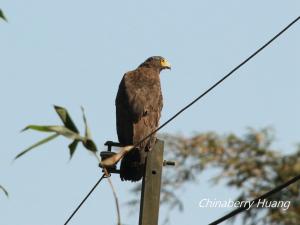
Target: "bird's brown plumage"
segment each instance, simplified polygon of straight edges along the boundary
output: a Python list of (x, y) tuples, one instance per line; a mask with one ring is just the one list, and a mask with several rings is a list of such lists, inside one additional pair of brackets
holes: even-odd
[[(170, 67), (169, 63), (164, 58), (157, 56), (153, 57), (150, 57), (135, 70), (126, 73), (120, 83), (116, 99), (116, 110), (117, 130), (119, 142), (124, 145), (135, 145), (158, 127), (163, 105), (163, 100), (161, 90), (160, 79), (159, 75), (161, 70)], [(139, 181), (142, 177), (147, 151), (150, 151), (155, 142), (155, 134), (147, 140), (143, 142), (135, 149), (125, 155), (121, 162), (120, 173), (121, 180)]]

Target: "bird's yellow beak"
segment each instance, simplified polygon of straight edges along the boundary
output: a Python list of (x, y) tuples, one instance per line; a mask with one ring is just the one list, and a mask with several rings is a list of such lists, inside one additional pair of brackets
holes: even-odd
[(166, 59), (162, 59), (161, 62), (161, 64), (162, 68), (167, 69), (171, 69), (171, 65)]

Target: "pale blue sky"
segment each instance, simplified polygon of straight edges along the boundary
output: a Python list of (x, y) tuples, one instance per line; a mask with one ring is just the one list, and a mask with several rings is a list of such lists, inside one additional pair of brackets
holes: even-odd
[[(133, 69), (149, 56), (160, 55), (168, 59), (173, 66), (172, 71), (162, 72), (161, 77), (165, 102), (161, 121), (164, 121), (248, 56), (300, 14), (300, 0), (278, 1), (265, 0), (241, 1), (234, 0), (220, 1), (136, 1), (74, 1), (0, 0), (0, 6), (7, 15), (9, 23), (0, 22), (0, 50), (1, 80), (0, 85), (2, 137), (0, 164), (0, 183), (11, 192), (8, 200), (0, 192), (0, 225), (61, 225), (101, 175), (96, 162), (81, 146), (70, 163), (66, 146), (69, 142), (62, 138), (42, 147), (11, 164), (13, 157), (21, 150), (45, 136), (36, 132), (18, 133), (26, 124), (57, 124), (59, 120), (52, 109), (53, 104), (66, 106), (81, 129), (82, 125), (80, 106), (84, 106), (96, 141), (100, 147), (107, 140), (116, 140), (114, 106), (114, 100), (119, 82), (124, 72)], [(299, 121), (300, 73), (299, 63), (300, 51), (300, 25), (296, 24), (273, 44), (200, 102), (165, 128), (163, 132), (191, 134), (210, 130), (222, 133), (231, 131), (242, 135), (248, 126), (259, 128), (272, 125), (277, 130), (277, 140), (274, 146), (284, 152), (292, 152), (296, 143), (300, 141)], [(185, 204), (185, 213), (172, 213), (171, 224), (206, 224), (224, 214), (229, 209), (199, 209), (198, 202), (205, 197), (216, 198), (223, 200), (236, 197), (236, 193), (221, 186), (213, 187), (208, 183), (210, 173), (206, 173), (198, 185), (189, 186), (182, 192)], [(107, 182), (103, 182), (69, 225), (115, 224), (115, 208), (111, 192)], [(128, 192), (133, 184), (120, 182), (116, 175), (113, 179), (121, 202), (122, 220), (128, 224), (137, 224), (138, 213), (130, 215), (124, 203), (132, 198)]]

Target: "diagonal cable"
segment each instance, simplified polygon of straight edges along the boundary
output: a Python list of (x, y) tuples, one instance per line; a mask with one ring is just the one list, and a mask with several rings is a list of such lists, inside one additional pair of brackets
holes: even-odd
[[(261, 47), (232, 70), (217, 82), (209, 88), (203, 93), (186, 106), (180, 110), (173, 116), (156, 129), (133, 146), (136, 147), (149, 138), (154, 134), (160, 130), (172, 121), (182, 113), (189, 108), (198, 101), (219, 85), (236, 71), (249, 61), (274, 41), (292, 26), (300, 19), (300, 15), (277, 34)], [(88, 194), (75, 210), (64, 224), (65, 225), (69, 224), (68, 223), (77, 212), (83, 204), (95, 189), (101, 181), (105, 176), (105, 174), (103, 174), (103, 175), (99, 180), (94, 186)]]
[[(251, 205), (255, 205), (261, 200), (267, 199), (268, 198), (272, 195), (278, 192), (279, 192), (290, 185), (300, 180), (300, 175), (297, 176), (289, 180), (283, 184), (276, 187), (272, 190), (255, 199), (250, 202)], [(209, 224), (210, 225), (216, 225), (221, 223), (231, 218), (244, 211), (249, 207), (241, 207), (231, 212), (217, 220)]]
[(154, 134), (160, 130), (173, 120), (190, 107), (202, 98), (219, 85), (226, 79), (232, 75), (235, 72), (249, 61), (264, 49), (274, 41), (292, 26), (300, 19), (300, 16), (299, 16), (278, 33), (266, 43), (261, 47), (242, 62), (217, 82), (209, 88), (206, 91), (196, 98), (190, 103), (180, 110), (173, 116), (156, 129), (136, 144), (133, 146), (136, 147), (140, 145), (140, 144), (149, 138)]
[(64, 224), (65, 225), (67, 225), (73, 217), (81, 207), (88, 198), (100, 183), (101, 182), (104, 177), (105, 179), (105, 174), (103, 174), (99, 180), (97, 182), (86, 196), (77, 207), (69, 217)]

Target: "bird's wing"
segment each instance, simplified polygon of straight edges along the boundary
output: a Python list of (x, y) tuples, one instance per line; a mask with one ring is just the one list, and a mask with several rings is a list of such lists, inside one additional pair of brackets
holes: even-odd
[(128, 110), (132, 116), (133, 122), (137, 122), (138, 121), (144, 116), (147, 114), (147, 109), (148, 111), (151, 104), (152, 103), (148, 101), (151, 97), (148, 92), (147, 85), (146, 83), (141, 82), (140, 77), (137, 70), (127, 74), (124, 77), (125, 90), (128, 103)]
[[(116, 100), (117, 116), (117, 121), (118, 133), (123, 133), (118, 137), (127, 135), (136, 136), (134, 126), (134, 124), (136, 128), (138, 127), (139, 132), (138, 136), (142, 135), (157, 126), (160, 116), (160, 112), (162, 108), (162, 98), (159, 80), (145, 79), (145, 71), (141, 71), (138, 69), (133, 71), (132, 71), (125, 74), (120, 84)], [(146, 132), (140, 132), (144, 126)], [(121, 141), (125, 139), (121, 137)], [(129, 140), (128, 136), (125, 140)], [(143, 75), (139, 74), (143, 72)]]
[[(162, 99), (159, 80), (153, 81), (150, 79), (143, 79), (147, 74), (140, 75), (141, 71), (137, 70), (125, 74), (120, 84), (116, 100), (117, 116), (117, 128), (119, 140), (122, 144), (132, 145), (136, 144), (152, 132), (157, 127), (162, 107)], [(143, 172), (143, 167), (147, 153), (146, 151), (150, 150), (155, 142), (154, 134), (152, 137), (140, 144), (137, 148), (126, 154), (122, 160), (120, 169), (121, 171), (120, 175), (122, 180), (129, 180), (136, 181), (142, 178)]]

